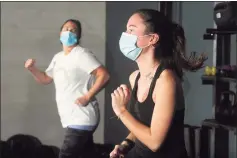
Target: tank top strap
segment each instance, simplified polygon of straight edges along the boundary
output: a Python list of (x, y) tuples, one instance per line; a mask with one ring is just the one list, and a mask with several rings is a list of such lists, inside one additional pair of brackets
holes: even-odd
[(138, 81), (140, 77), (140, 73), (139, 71), (136, 77), (135, 82), (133, 87), (132, 94), (133, 99), (137, 100), (136, 99), (136, 97), (138, 85)]
[(152, 94), (154, 90), (156, 83), (156, 82), (160, 75), (163, 71), (164, 70), (167, 68), (163, 65), (165, 64), (160, 64), (156, 70), (155, 74), (153, 78), (150, 86), (149, 93), (148, 95), (152, 97)]
[(140, 78), (140, 72), (138, 72), (137, 76), (136, 76), (134, 88), (137, 87), (139, 78)]
[(131, 96), (129, 106), (128, 107), (129, 111), (133, 113), (134, 111), (134, 107), (137, 101), (136, 98), (138, 86), (138, 81), (140, 77), (140, 73), (139, 71), (136, 77), (135, 82), (133, 87)]

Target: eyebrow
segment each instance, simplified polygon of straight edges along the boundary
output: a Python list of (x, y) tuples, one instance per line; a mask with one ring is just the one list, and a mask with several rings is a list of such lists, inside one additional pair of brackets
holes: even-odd
[(130, 26), (134, 27), (138, 27), (135, 25), (130, 25), (127, 27), (132, 27)]
[(77, 30), (77, 28), (75, 28), (68, 26), (63, 27), (65, 30), (65, 28), (68, 29), (68, 28), (76, 30), (75, 29)]

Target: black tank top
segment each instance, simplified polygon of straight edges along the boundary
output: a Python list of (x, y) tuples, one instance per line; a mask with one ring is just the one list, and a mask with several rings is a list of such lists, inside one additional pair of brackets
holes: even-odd
[[(184, 108), (175, 108), (180, 110), (175, 110), (171, 125), (164, 141), (161, 146), (157, 152), (152, 151), (141, 142), (137, 139), (136, 139), (135, 143), (135, 147), (136, 157), (149, 158), (184, 158), (186, 157), (186, 153), (184, 139), (184, 130), (183, 126), (184, 118)], [(152, 96), (156, 83), (157, 80), (162, 72), (162, 71), (166, 69), (164, 65), (160, 64), (156, 71), (153, 79), (151, 83), (148, 95), (145, 101), (140, 103), (137, 99), (137, 97), (138, 81), (140, 77), (140, 73), (137, 75), (130, 102), (129, 110), (132, 115), (139, 121), (145, 125), (149, 127), (150, 127), (153, 111), (155, 103), (154, 102)], [(184, 107), (184, 105), (177, 105), (175, 106), (180, 106)]]

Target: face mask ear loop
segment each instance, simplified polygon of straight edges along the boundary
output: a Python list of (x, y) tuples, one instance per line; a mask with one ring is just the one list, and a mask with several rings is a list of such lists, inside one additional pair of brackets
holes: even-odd
[[(150, 34), (146, 35), (138, 36), (138, 38), (141, 37), (150, 36), (154, 34)], [(149, 47), (150, 45), (151, 47), (151, 44), (147, 44), (149, 45), (142, 47), (138, 47), (142, 49)], [(137, 44), (136, 45), (138, 48)], [(152, 45), (152, 46), (153, 46), (154, 45)]]

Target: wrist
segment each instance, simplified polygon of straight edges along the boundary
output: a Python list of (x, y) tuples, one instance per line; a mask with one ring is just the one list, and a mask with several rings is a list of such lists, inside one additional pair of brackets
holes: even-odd
[(29, 67), (28, 69), (31, 73), (32, 72), (36, 70), (36, 67), (34, 65), (33, 67)]
[(118, 119), (119, 118), (123, 117), (127, 110), (126, 108), (121, 108), (120, 112), (117, 114)]
[(131, 146), (134, 146), (135, 145), (134, 141), (133, 141), (130, 139), (126, 138), (127, 139), (124, 139), (123, 143), (124, 141), (127, 145)]
[(121, 153), (125, 153), (126, 154), (127, 153), (134, 147), (135, 143), (131, 140), (126, 138), (120, 145), (119, 149), (123, 152)]
[(89, 91), (85, 96), (86, 97), (89, 102), (93, 96)]

